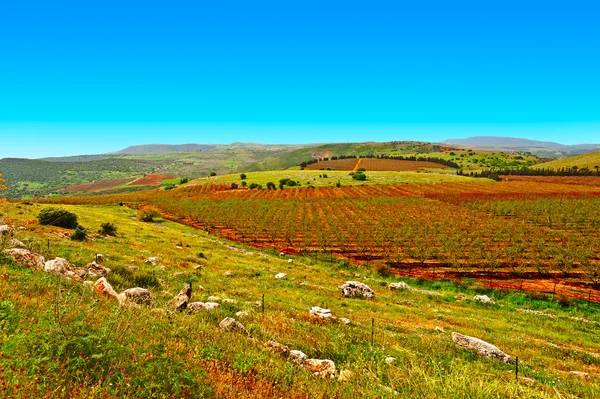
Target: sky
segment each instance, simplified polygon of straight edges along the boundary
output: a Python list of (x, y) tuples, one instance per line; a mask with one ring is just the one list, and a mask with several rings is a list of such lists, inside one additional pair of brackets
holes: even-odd
[(436, 141), (480, 135), (499, 135), (569, 143), (600, 143), (600, 1), (493, 1), (377, 1), (260, 1), (135, 1), (40, 1), (18, 0), (0, 5), (0, 157), (28, 158), (110, 152), (132, 145), (155, 143), (228, 143), (232, 142), (295, 143), (408, 140)]

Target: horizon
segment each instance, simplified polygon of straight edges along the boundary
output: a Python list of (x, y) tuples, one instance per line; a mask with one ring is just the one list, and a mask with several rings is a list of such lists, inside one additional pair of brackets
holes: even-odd
[(285, 4), (270, 1), (205, 5), (183, 0), (169, 7), (153, 1), (123, 3), (108, 0), (100, 6), (68, 2), (62, 6), (10, 4), (4, 7), (0, 27), (3, 49), (0, 59), (0, 157), (40, 158), (114, 152), (129, 146), (149, 144), (254, 142), (264, 144), (304, 144), (317, 142), (410, 141), (439, 142), (448, 139), (476, 136), (498, 136), (557, 142), (565, 145), (594, 143), (600, 135), (600, 57), (597, 52), (600, 28), (595, 19), (600, 5), (584, 0), (565, 6), (534, 1), (527, 4), (510, 0), (499, 6), (464, 0), (450, 4), (438, 1), (409, 5), (379, 0), (367, 6), (352, 2)]

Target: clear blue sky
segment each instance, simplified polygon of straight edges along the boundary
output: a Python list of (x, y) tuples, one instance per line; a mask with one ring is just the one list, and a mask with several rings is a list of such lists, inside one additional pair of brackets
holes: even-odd
[(113, 151), (135, 143), (222, 143), (241, 141), (280, 143), (409, 140), (436, 140), (474, 135), (508, 135), (569, 143), (600, 142), (600, 5), (598, 1), (426, 1), (281, 1), (78, 1), (18, 1), (3, 2), (0, 12), (0, 157), (15, 156), (32, 157)]

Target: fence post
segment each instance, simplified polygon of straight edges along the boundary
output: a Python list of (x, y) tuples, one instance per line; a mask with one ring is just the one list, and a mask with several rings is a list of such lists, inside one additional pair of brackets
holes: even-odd
[(264, 315), (265, 306), (264, 297), (265, 297), (263, 293), (262, 295), (262, 303), (261, 301), (262, 307), (262, 312)]
[(372, 318), (371, 333), (371, 346), (375, 345), (374, 344), (374, 318)]
[(519, 359), (520, 358), (516, 357), (516, 366), (515, 371), (516, 381), (518, 382), (519, 380), (518, 373)]

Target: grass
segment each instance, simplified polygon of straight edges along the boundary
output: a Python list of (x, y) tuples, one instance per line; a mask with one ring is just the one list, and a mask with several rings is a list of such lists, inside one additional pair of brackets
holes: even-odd
[(563, 158), (556, 160), (536, 165), (535, 168), (548, 169), (553, 169), (570, 168), (577, 167), (580, 169), (587, 168), (592, 171), (595, 171), (600, 165), (600, 152), (594, 152), (575, 156)]
[[(414, 183), (465, 182), (469, 181), (483, 183), (492, 181), (485, 179), (478, 179), (454, 175), (449, 172), (432, 171), (414, 172), (384, 172), (366, 171), (367, 181), (358, 181), (352, 178), (349, 171), (311, 170), (301, 170), (297, 168), (277, 171), (246, 172), (246, 184), (256, 183), (262, 185), (265, 189), (268, 182), (274, 182), (278, 187), (280, 179), (287, 178), (300, 182), (302, 187), (312, 186), (317, 187), (333, 187), (339, 181), (342, 186), (359, 185), (370, 185)], [(241, 184), (240, 174), (230, 174), (192, 180), (196, 184), (203, 184), (208, 183), (229, 185), (233, 183)]]
[[(240, 398), (392, 397), (387, 388), (397, 391), (400, 397), (479, 398), (518, 398), (599, 397), (600, 386), (594, 374), (600, 369), (597, 311), (577, 302), (570, 306), (517, 293), (492, 292), (468, 280), (461, 286), (448, 282), (403, 281), (442, 294), (436, 297), (415, 292), (391, 292), (384, 286), (398, 278), (382, 278), (372, 270), (339, 263), (324, 263), (301, 257), (290, 258), (246, 248), (241, 253), (240, 246), (172, 222), (144, 223), (137, 221), (133, 209), (108, 206), (65, 206), (79, 215), (80, 223), (95, 232), (104, 221), (116, 224), (119, 236), (78, 243), (58, 236), (62, 229), (37, 225), (33, 220), (42, 206), (2, 203), (0, 212), (15, 225), (25, 227), (16, 236), (50, 258), (61, 256), (83, 266), (101, 252), (107, 259), (104, 265), (116, 271), (110, 278), (121, 289), (134, 282), (136, 275), (154, 275), (159, 285), (151, 288), (155, 296), (154, 307), (123, 308), (84, 287), (42, 272), (26, 270), (0, 255), (0, 395), (18, 398), (48, 397), (131, 398), (198, 397)], [(266, 349), (262, 342), (271, 339), (303, 351), (310, 357), (332, 359), (338, 368), (355, 372), (351, 382), (319, 379)], [(451, 330), (490, 341), (512, 356), (519, 356), (522, 375), (535, 379), (533, 384), (515, 382), (513, 366), (481, 358), (454, 347), (450, 335)], [(165, 311), (165, 304), (186, 282), (194, 282), (193, 300), (204, 301), (211, 295), (237, 300), (236, 305), (224, 304), (213, 313), (184, 314)], [(362, 280), (376, 291), (376, 300), (342, 299), (337, 287), (346, 280)], [(240, 310), (249, 312), (249, 318), (239, 320), (247, 327), (248, 334), (226, 333), (216, 328), (220, 320)], [(338, 317), (348, 317), (352, 322), (349, 326), (312, 320), (307, 314), (311, 306), (329, 307)], [(495, 297), (498, 304), (493, 306), (454, 299), (458, 293), (470, 297), (479, 292)], [(554, 314), (554, 319), (515, 311), (524, 306)], [(588, 381), (568, 374), (571, 369), (593, 373)], [(252, 305), (265, 294), (265, 314)], [(160, 264), (154, 267), (143, 261), (150, 256), (159, 256)], [(274, 280), (275, 273), (287, 272), (288, 280)], [(387, 355), (397, 358), (394, 366), (384, 363)], [(371, 319), (375, 319), (374, 346), (371, 342)], [(434, 326), (444, 327), (444, 334), (437, 333)], [(224, 271), (233, 271), (233, 277), (224, 277)], [(571, 317), (588, 318), (587, 323)]]

